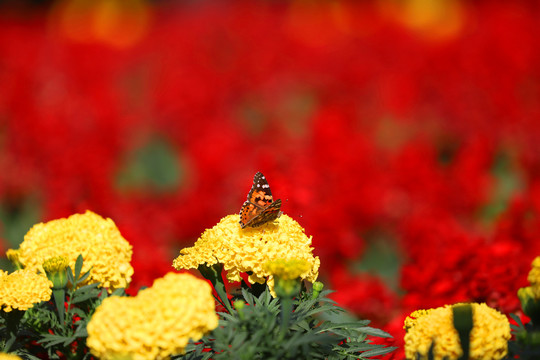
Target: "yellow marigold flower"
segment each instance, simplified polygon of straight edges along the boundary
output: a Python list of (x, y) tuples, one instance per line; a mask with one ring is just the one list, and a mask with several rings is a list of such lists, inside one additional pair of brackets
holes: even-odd
[(19, 356), (12, 354), (4, 353), (0, 353), (0, 360), (22, 360)]
[(312, 238), (305, 235), (304, 230), (299, 224), (287, 215), (282, 215), (279, 219), (256, 228), (241, 228), (238, 221), (238, 215), (228, 215), (212, 228), (205, 231), (197, 241), (193, 247), (182, 249), (179, 256), (174, 260), (173, 266), (177, 269), (197, 269), (200, 265), (211, 266), (217, 263), (223, 264), (229, 281), (241, 281), (240, 273), (249, 273), (249, 283), (264, 283), (268, 277), (270, 286), (273, 280), (272, 273), (263, 267), (266, 262), (281, 259), (295, 259), (306, 261), (309, 265), (309, 269), (301, 274), (301, 278), (313, 282), (317, 279), (320, 262), (319, 258), (313, 256), (311, 244)]
[(156, 280), (151, 288), (141, 290), (136, 297), (109, 297), (98, 307), (87, 327), (88, 333), (87, 344), (93, 354), (102, 360), (115, 359), (147, 360), (152, 359), (165, 359), (174, 354), (184, 353), (185, 347), (190, 339), (197, 340), (218, 326), (218, 318), (215, 312), (215, 304), (211, 288), (206, 282), (187, 273), (181, 274), (169, 273), (164, 277)]
[(25, 269), (18, 270), (10, 274), (4, 273), (0, 276), (0, 307), (3, 311), (8, 312), (12, 311), (13, 309), (26, 310), (32, 307), (36, 303), (49, 300), (51, 296), (52, 292), (51, 288), (52, 284), (44, 275), (40, 275), (31, 270)]
[(106, 219), (88, 210), (85, 214), (75, 214), (69, 217), (55, 220), (35, 225), (29, 230), (19, 248), (19, 259), (24, 266), (31, 269), (37, 269), (44, 271), (42, 264), (46, 260), (56, 256), (62, 256), (68, 259), (69, 265), (73, 270), (77, 257), (81, 254), (84, 260), (82, 272), (92, 271), (86, 283), (93, 283), (98, 282), (111, 291), (117, 288), (127, 287), (133, 274), (133, 269), (130, 264), (132, 253), (132, 247), (122, 236), (114, 223), (111, 219)]
[[(405, 328), (407, 332), (405, 336), (405, 353), (407, 359), (416, 359), (416, 353), (420, 354), (422, 360), (426, 358), (433, 341), (434, 343), (433, 354), (435, 360), (441, 360), (445, 358), (451, 360), (458, 359), (462, 354), (458, 334), (453, 325), (452, 305), (446, 306), (434, 309), (415, 311), (405, 321)], [(507, 342), (511, 336), (509, 323), (506, 316), (484, 304), (472, 303), (474, 324), (470, 334), (470, 360), (492, 359), (497, 360), (504, 358), (507, 353)]]

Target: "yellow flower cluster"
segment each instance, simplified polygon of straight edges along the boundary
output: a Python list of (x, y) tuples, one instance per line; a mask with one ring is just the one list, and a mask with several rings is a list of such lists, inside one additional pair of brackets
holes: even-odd
[(264, 283), (268, 277), (272, 281), (272, 273), (263, 266), (266, 262), (281, 259), (297, 259), (309, 263), (309, 269), (301, 274), (301, 278), (313, 282), (317, 279), (320, 262), (319, 258), (312, 255), (311, 238), (306, 236), (302, 227), (287, 215), (282, 215), (279, 219), (256, 228), (249, 227), (244, 229), (240, 228), (238, 215), (228, 215), (211, 229), (207, 229), (192, 247), (181, 250), (180, 255), (174, 261), (173, 266), (177, 269), (197, 269), (200, 265), (211, 266), (217, 263), (223, 264), (229, 281), (241, 281), (240, 273), (249, 273), (249, 283)]
[[(447, 359), (451, 360), (458, 359), (462, 354), (458, 334), (453, 325), (453, 319), (452, 306), (446, 306), (434, 309), (415, 311), (405, 320), (405, 328), (407, 332), (405, 336), (405, 353), (407, 359), (416, 359), (416, 355), (420, 353), (421, 359), (426, 359), (432, 342), (434, 342), (433, 354), (435, 360)], [(473, 303), (473, 326), (470, 336), (470, 360), (490, 359), (497, 360), (504, 358), (507, 353), (507, 343), (511, 336), (509, 323), (507, 317), (485, 304)]]
[(33, 306), (33, 304), (49, 300), (51, 296), (52, 292), (51, 288), (53, 284), (43, 275), (39, 275), (34, 271), (25, 269), (23, 270), (18, 270), (10, 274), (0, 270), (0, 307), (3, 311), (8, 312), (16, 309), (25, 311)]
[(531, 291), (534, 295), (535, 300), (540, 300), (540, 256), (536, 257), (532, 263), (532, 268), (529, 273), (528, 276), (528, 280), (530, 284)]
[(142, 290), (134, 297), (109, 297), (98, 307), (87, 327), (88, 333), (87, 343), (92, 353), (103, 360), (114, 359), (148, 360), (155, 359), (166, 359), (173, 354), (183, 353), (189, 339), (196, 340), (200, 339), (203, 334), (216, 328), (218, 324), (218, 318), (215, 312), (215, 305), (211, 288), (206, 282), (188, 274), (169, 273), (165, 277), (155, 280), (152, 287)]
[(91, 274), (86, 283), (93, 283), (97, 282), (111, 291), (117, 288), (126, 288), (130, 282), (134, 271), (130, 264), (132, 253), (132, 247), (121, 235), (117, 227), (111, 219), (105, 219), (89, 210), (85, 214), (76, 214), (69, 217), (55, 220), (35, 225), (29, 230), (20, 246), (18, 256), (19, 260), (25, 267), (30, 269), (44, 271), (43, 266), (44, 261), (57, 256), (62, 256), (68, 259), (69, 264), (72, 270), (80, 253), (83, 257), (83, 273), (91, 269)]

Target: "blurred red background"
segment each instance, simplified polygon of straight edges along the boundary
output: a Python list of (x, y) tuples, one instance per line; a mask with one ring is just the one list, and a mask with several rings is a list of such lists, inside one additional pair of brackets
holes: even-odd
[(113, 219), (134, 249), (134, 290), (171, 270), (171, 263), (180, 248), (192, 245), (199, 235), (223, 216), (239, 212), (256, 170), (265, 173), (276, 197), (284, 201), (283, 210), (299, 222), (313, 238), (316, 254), (322, 258), (321, 279), (338, 292), (333, 297), (362, 318), (371, 319), (395, 336), (394, 344), (402, 344), (402, 318), (413, 310), (462, 301), (485, 302), (507, 313), (519, 310), (516, 291), (525, 284), (531, 260), (539, 253), (540, 167), (540, 47), (539, 8), (534, 1), (512, 2), (442, 0), (316, 1), (222, 1), (67, 0), (34, 2), (0, 1), (0, 250), (17, 247), (32, 224), (90, 210)]

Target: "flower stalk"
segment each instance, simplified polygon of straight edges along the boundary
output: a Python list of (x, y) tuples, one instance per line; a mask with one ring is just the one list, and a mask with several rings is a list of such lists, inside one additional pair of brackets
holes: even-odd
[(473, 328), (473, 307), (469, 304), (459, 304), (452, 307), (453, 317), (453, 323), (454, 327), (458, 332), (459, 337), (462, 350), (462, 355), (459, 359), (465, 360), (469, 359), (470, 347), (470, 334)]

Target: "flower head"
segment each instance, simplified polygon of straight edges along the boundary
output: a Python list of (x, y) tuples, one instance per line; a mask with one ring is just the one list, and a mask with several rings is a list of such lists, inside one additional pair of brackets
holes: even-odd
[(51, 288), (52, 284), (44, 275), (40, 275), (31, 270), (25, 269), (18, 270), (10, 274), (3, 272), (0, 275), (0, 307), (3, 311), (8, 312), (12, 311), (13, 309), (26, 310), (32, 307), (36, 303), (49, 300), (51, 296), (52, 292)]
[[(452, 306), (446, 306), (434, 309), (414, 311), (405, 321), (405, 351), (407, 359), (416, 359), (416, 355), (420, 353), (421, 359), (427, 359), (427, 355), (433, 342), (433, 351), (434, 359), (439, 360), (446, 358), (450, 360), (459, 358), (462, 354), (458, 334), (453, 324)], [(503, 359), (507, 353), (507, 342), (510, 338), (510, 326), (506, 317), (502, 314), (484, 304), (473, 303), (473, 327), (470, 334), (470, 359), (474, 360), (487, 359)]]
[(280, 259), (296, 259), (300, 261), (305, 261), (308, 265), (299, 276), (311, 282), (316, 280), (320, 263), (319, 257), (313, 256), (311, 244), (311, 237), (306, 236), (302, 227), (287, 215), (283, 215), (276, 221), (272, 223), (267, 223), (259, 227), (242, 229), (238, 222), (238, 215), (229, 215), (224, 218), (214, 227), (205, 231), (193, 247), (183, 249), (172, 265), (177, 269), (184, 269), (197, 268), (201, 265), (210, 266), (219, 263), (223, 264), (229, 281), (241, 281), (240, 273), (250, 273), (248, 280), (252, 283), (264, 283), (267, 279), (271, 280), (273, 275), (269, 268), (265, 268), (264, 263)]
[(43, 267), (48, 278), (52, 281), (54, 289), (60, 289), (65, 287), (68, 283), (67, 274), (66, 270), (69, 264), (67, 258), (63, 256), (56, 256), (47, 260), (43, 263)]
[(19, 260), (26, 268), (43, 270), (43, 262), (53, 257), (60, 256), (67, 258), (70, 266), (74, 268), (75, 262), (80, 253), (83, 257), (84, 261), (82, 272), (92, 271), (86, 283), (100, 282), (102, 286), (112, 290), (118, 288), (127, 287), (133, 274), (133, 269), (130, 263), (132, 252), (132, 247), (122, 236), (112, 220), (104, 218), (90, 211), (83, 214), (75, 214), (69, 217), (55, 220), (35, 225), (29, 230), (19, 248)]
[(215, 304), (210, 286), (206, 282), (188, 274), (169, 273), (162, 278), (155, 280), (152, 287), (142, 290), (134, 297), (112, 297), (105, 299), (97, 309), (88, 325), (88, 338), (87, 343), (92, 353), (103, 360), (123, 358), (135, 360), (168, 358), (172, 354), (183, 353), (185, 347), (190, 339), (197, 340), (201, 338), (203, 334), (217, 327), (218, 318), (215, 312)]

